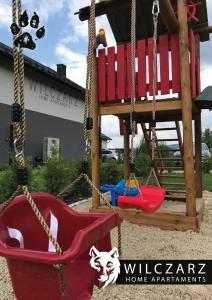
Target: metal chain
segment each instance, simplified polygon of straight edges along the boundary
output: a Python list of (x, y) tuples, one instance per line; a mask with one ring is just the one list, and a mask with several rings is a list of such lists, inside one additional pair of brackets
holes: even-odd
[(136, 0), (132, 0), (131, 15), (131, 81), (131, 107), (130, 118), (131, 138), (131, 151), (130, 155), (131, 163), (134, 163), (135, 157), (134, 140), (136, 132), (136, 123), (134, 114), (135, 112), (136, 90), (135, 92), (135, 68), (136, 48)]
[[(160, 10), (159, 2), (158, 0), (154, 0), (153, 5), (152, 11), (153, 17), (154, 30), (153, 39), (154, 44), (153, 47), (153, 98), (152, 102), (153, 106), (152, 113), (152, 119), (153, 123), (155, 121), (156, 113), (156, 100), (157, 80), (157, 45), (158, 29), (157, 31), (158, 23), (158, 18)], [(155, 127), (153, 125), (152, 128), (152, 161), (154, 161), (154, 155), (156, 135)]]
[(159, 0), (154, 0), (152, 9), (153, 19), (154, 30), (153, 37), (153, 88), (153, 94), (152, 107), (153, 105), (152, 112), (152, 122), (151, 129), (152, 133), (151, 140), (151, 157), (153, 165), (151, 167), (150, 173), (145, 184), (148, 185), (150, 179), (152, 175), (153, 175), (155, 179), (158, 186), (161, 187), (160, 183), (156, 174), (154, 165), (155, 151), (156, 133), (155, 129), (156, 111), (156, 100), (157, 80), (157, 48), (158, 28), (158, 18), (160, 11)]

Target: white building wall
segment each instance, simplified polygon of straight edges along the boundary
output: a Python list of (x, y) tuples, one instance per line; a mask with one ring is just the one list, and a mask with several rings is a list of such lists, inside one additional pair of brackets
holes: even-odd
[[(45, 114), (73, 121), (82, 123), (83, 121), (84, 102), (74, 97), (67, 94), (55, 87), (51, 86), (41, 79), (25, 78), (25, 93), (26, 109), (36, 112)], [(13, 72), (4, 66), (0, 66), (0, 103), (11, 105), (14, 101), (13, 100)]]

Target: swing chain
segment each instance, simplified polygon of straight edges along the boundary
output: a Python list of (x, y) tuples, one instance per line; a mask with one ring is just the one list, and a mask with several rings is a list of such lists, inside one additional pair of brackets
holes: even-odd
[(160, 12), (160, 9), (159, 0), (154, 0), (152, 10), (153, 17), (158, 17)]
[(158, 19), (160, 11), (159, 1), (158, 0), (154, 0), (153, 5), (152, 11), (153, 17), (153, 23), (154, 27), (153, 40), (154, 43), (153, 48), (153, 98), (152, 103), (153, 107), (152, 112), (152, 119), (150, 123), (151, 131), (152, 131), (151, 142), (151, 156), (152, 162), (149, 176), (148, 177), (146, 183), (147, 186), (152, 175), (153, 175), (155, 179), (158, 186), (161, 187), (161, 186), (155, 171), (155, 151), (156, 131), (155, 129), (156, 125), (156, 100), (157, 80), (157, 48), (158, 28)]
[(136, 48), (136, 0), (132, 0), (131, 15), (131, 75), (132, 79), (131, 86), (131, 107), (130, 118), (131, 138), (131, 151), (130, 155), (131, 163), (134, 164), (135, 158), (134, 140), (136, 133), (136, 129), (135, 110), (135, 103), (136, 99), (135, 92), (135, 68)]

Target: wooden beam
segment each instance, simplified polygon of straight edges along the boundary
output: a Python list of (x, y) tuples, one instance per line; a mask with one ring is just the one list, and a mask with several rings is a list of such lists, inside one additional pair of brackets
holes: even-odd
[(129, 151), (130, 153), (129, 146), (129, 126), (126, 125), (126, 123), (125, 121), (124, 128), (124, 176), (125, 180), (129, 179), (130, 172), (129, 171)]
[[(114, 115), (129, 114), (129, 113), (131, 109), (131, 104), (129, 103), (118, 103), (116, 104), (104, 104), (99, 106), (99, 114), (102, 115)], [(160, 112), (164, 112), (181, 111), (182, 107), (182, 103), (181, 100), (178, 100), (169, 99), (165, 100), (158, 100), (156, 103), (156, 109), (157, 113)], [(141, 102), (136, 102), (135, 107), (135, 112), (140, 113), (152, 113), (152, 101), (147, 101), (143, 102), (139, 101)]]
[[(97, 75), (97, 63), (96, 52), (94, 49), (93, 54), (93, 58), (92, 73), (93, 73), (92, 80), (91, 93), (92, 109), (93, 107), (92, 116), (93, 120), (92, 141), (92, 149), (91, 153), (92, 163), (92, 180), (93, 184), (97, 187), (99, 187), (100, 183), (99, 152), (99, 121), (98, 110), (98, 106)], [(97, 192), (93, 189), (92, 192), (92, 202), (93, 208), (98, 208), (98, 207), (100, 203), (100, 198)]]
[[(197, 217), (191, 217), (187, 216), (183, 213), (176, 213), (167, 211), (159, 212), (152, 214), (146, 214), (141, 211), (140, 211), (133, 209), (122, 209), (118, 207), (115, 207), (115, 209), (123, 219), (136, 224), (143, 225), (160, 227), (160, 228), (168, 230), (178, 230), (182, 231), (191, 230), (196, 231), (198, 227)], [(89, 211), (95, 212), (99, 212), (104, 213), (112, 210), (105, 206), (100, 206), (97, 210), (92, 209)]]
[(178, 0), (178, 6), (179, 33), (180, 58), (181, 70), (181, 78), (182, 100), (182, 107), (183, 129), (183, 135), (184, 157), (184, 166), (186, 185), (186, 197), (187, 215), (190, 217), (195, 217), (196, 215), (195, 187), (194, 170), (193, 150), (192, 135), (192, 104), (191, 93), (190, 76), (189, 53), (188, 27), (187, 12), (187, 0)]
[(208, 26), (208, 27), (199, 28), (195, 29), (195, 33), (199, 34), (203, 33), (210, 34), (212, 33), (212, 26)]
[(175, 14), (172, 6), (170, 2), (170, 0), (160, 0), (160, 13), (163, 20), (167, 28), (170, 33), (174, 33), (179, 31), (179, 23), (177, 18)]

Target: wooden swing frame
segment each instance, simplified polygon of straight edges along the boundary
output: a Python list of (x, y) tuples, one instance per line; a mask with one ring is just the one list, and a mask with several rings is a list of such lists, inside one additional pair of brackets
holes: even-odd
[[(166, 211), (160, 210), (153, 214), (149, 215), (137, 210), (132, 209), (124, 210), (119, 208), (115, 208), (124, 219), (137, 224), (156, 226), (164, 229), (175, 230), (192, 230), (197, 231), (201, 221), (204, 209), (204, 202), (202, 198), (202, 174), (201, 151), (201, 112), (192, 101), (192, 97), (190, 72), (189, 51), (188, 47), (189, 43), (186, 2), (183, 0), (178, 0), (178, 19), (175, 17), (169, 0), (159, 1), (162, 5), (162, 17), (170, 33), (175, 32), (179, 33), (180, 76), (181, 82), (181, 89), (180, 98), (174, 99), (168, 99), (161, 101), (157, 101), (157, 121), (161, 122), (166, 121), (171, 121), (182, 120), (183, 127), (184, 165), (186, 188), (185, 192), (186, 196), (186, 212), (180, 212)], [(99, 120), (102, 115), (108, 115), (113, 114), (123, 118), (129, 114), (130, 108), (130, 104), (126, 103), (100, 103), (98, 97), (98, 82), (97, 59), (95, 51), (92, 69), (93, 67), (94, 81), (91, 92), (91, 98), (93, 102), (93, 128), (92, 151), (92, 180), (95, 186), (100, 186), (99, 133)], [(141, 103), (137, 103), (135, 107), (138, 117), (142, 118), (142, 123), (149, 122), (151, 119), (152, 106), (151, 101)], [(125, 179), (129, 178), (129, 130), (126, 128), (124, 135), (124, 173)], [(106, 212), (110, 210), (108, 207), (100, 205), (100, 200), (97, 192), (93, 189), (92, 198), (92, 207), (89, 211), (96, 212)], [(194, 167), (192, 136), (192, 120), (194, 120), (195, 130), (195, 172)], [(196, 55), (199, 60), (200, 37), (197, 31), (195, 33), (195, 43)]]

